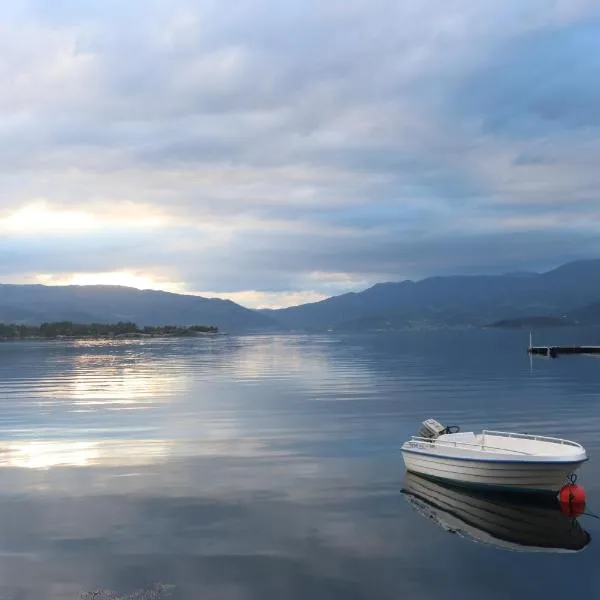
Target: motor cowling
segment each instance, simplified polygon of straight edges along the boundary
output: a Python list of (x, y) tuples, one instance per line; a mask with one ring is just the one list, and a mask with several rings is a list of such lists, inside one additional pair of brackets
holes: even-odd
[(447, 428), (434, 419), (428, 419), (423, 422), (417, 436), (430, 439), (435, 439), (447, 432)]

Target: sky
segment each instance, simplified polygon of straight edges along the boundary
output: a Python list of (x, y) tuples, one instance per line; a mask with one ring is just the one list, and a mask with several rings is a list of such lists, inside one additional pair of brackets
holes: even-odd
[(545, 270), (570, 260), (600, 257), (600, 0), (508, 0), (492, 3), (479, 0), (242, 0), (233, 3), (220, 0), (13, 0), (0, 6), (0, 281), (8, 283), (118, 284), (230, 298), (252, 308), (287, 306), (390, 281), (441, 274)]

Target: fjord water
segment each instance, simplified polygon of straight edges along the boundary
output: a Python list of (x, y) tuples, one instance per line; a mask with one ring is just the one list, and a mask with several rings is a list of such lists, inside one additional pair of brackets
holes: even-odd
[[(159, 583), (169, 587), (163, 596), (180, 599), (336, 598), (499, 599), (561, 597), (597, 593), (600, 521), (586, 515), (578, 521), (593, 539), (585, 551), (573, 554), (509, 552), (449, 533), (414, 510), (403, 494), (404, 472), (399, 446), (428, 416), (469, 429), (497, 428), (558, 435), (581, 441), (592, 457), (579, 474), (588, 494), (588, 510), (600, 512), (600, 358), (570, 357), (532, 360), (527, 355), (527, 332), (474, 331), (327, 335), (220, 336), (197, 339), (102, 342), (29, 342), (0, 344), (0, 598), (25, 600), (91, 597), (92, 590), (111, 590), (120, 598), (140, 598)], [(538, 343), (598, 343), (592, 333), (553, 331)]]

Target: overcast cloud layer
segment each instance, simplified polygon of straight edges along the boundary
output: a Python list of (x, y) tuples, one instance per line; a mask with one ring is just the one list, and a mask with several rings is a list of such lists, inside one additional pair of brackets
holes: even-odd
[(600, 2), (579, 0), (508, 0), (497, 4), (475, 0), (327, 0), (250, 0), (228, 3), (217, 0), (105, 0), (94, 2), (75, 0), (15, 0), (0, 7), (0, 280), (18, 282), (115, 282), (226, 296), (251, 306), (290, 304), (363, 287), (375, 282), (442, 274), (551, 268), (567, 260), (600, 255)]

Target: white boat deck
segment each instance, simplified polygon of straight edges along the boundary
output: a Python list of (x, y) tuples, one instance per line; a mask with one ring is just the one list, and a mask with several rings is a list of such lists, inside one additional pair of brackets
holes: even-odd
[(575, 442), (559, 438), (527, 434), (485, 430), (479, 434), (468, 432), (443, 435), (434, 440), (417, 436), (412, 436), (413, 441), (430, 444), (441, 450), (445, 448), (453, 448), (497, 455), (501, 454), (505, 455), (561, 457), (578, 456), (585, 452), (582, 446)]

